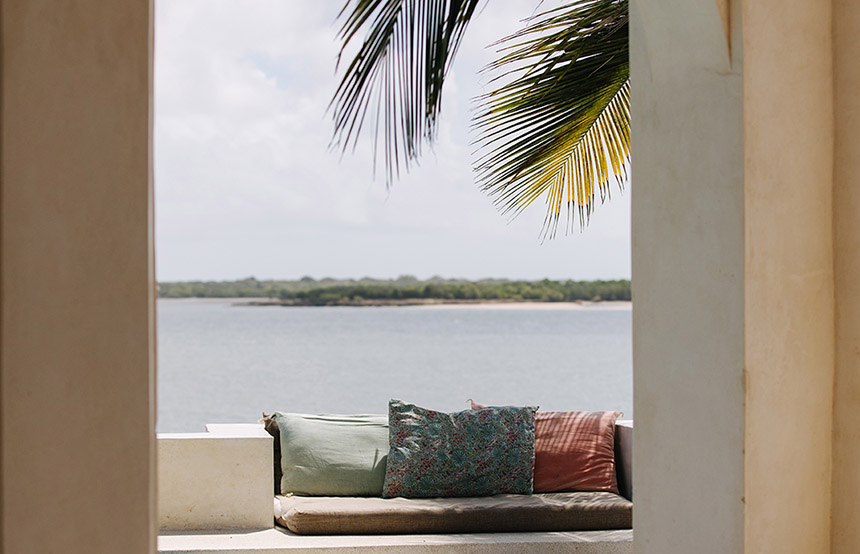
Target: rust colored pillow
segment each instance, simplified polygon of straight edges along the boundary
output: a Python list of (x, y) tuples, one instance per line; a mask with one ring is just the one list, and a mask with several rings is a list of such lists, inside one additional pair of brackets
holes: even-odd
[[(571, 412), (537, 412), (535, 416), (535, 462), (533, 487), (535, 492), (590, 491), (606, 491), (618, 494), (614, 449), (615, 421), (621, 415), (617, 412), (592, 412), (575, 411)], [(479, 409), (487, 406), (470, 401), (472, 409)]]

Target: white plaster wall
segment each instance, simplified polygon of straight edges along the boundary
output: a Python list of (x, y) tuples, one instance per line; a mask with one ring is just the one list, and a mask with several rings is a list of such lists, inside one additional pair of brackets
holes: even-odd
[(157, 442), (159, 471), (158, 494), (158, 510), (159, 528), (167, 530), (222, 529), (259, 529), (273, 527), (273, 451), (272, 438), (259, 426), (222, 426), (212, 427), (215, 432), (172, 434), (159, 434)]
[(631, 0), (632, 165), (633, 347), (636, 435), (634, 446), (634, 537), (636, 554), (742, 553), (744, 536), (743, 475), (744, 410), (743, 367), (744, 360), (743, 109), (738, 18), (731, 18), (733, 43), (730, 50), (718, 4), (712, 0)]

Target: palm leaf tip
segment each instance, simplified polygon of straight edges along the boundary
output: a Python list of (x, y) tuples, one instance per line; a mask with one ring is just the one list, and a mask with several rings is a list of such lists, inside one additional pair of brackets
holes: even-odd
[(568, 4), (540, 15), (522, 31), (501, 41), (503, 57), (487, 69), (500, 73), (498, 88), (478, 99), (481, 106), (475, 118), (474, 127), (478, 133), (476, 170), (482, 189), (490, 195), (501, 211), (514, 217), (539, 198), (545, 198), (546, 215), (541, 232), (543, 239), (556, 236), (562, 213), (566, 209), (566, 232), (570, 231), (577, 218), (582, 229), (593, 211), (597, 193), (602, 201), (608, 196), (612, 175), (620, 187), (629, 161), (629, 80), (627, 0), (587, 0)]
[(329, 107), (335, 125), (331, 145), (344, 151), (355, 144), (366, 122), (373, 126), (374, 165), (381, 146), (388, 184), (398, 175), (401, 165), (408, 170), (421, 154), (422, 144), (435, 140), (443, 85), (453, 57), (459, 47), (465, 30), (474, 15), (479, 0), (347, 0), (338, 17), (342, 22), (338, 37), (343, 42), (339, 59), (351, 45), (357, 45), (358, 51), (346, 68)]

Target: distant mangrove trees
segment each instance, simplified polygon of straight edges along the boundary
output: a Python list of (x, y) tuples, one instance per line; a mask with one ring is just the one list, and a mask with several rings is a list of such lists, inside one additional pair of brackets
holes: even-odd
[(158, 296), (164, 298), (266, 298), (271, 303), (311, 306), (401, 304), (433, 302), (483, 302), (520, 301), (549, 302), (599, 301), (631, 300), (630, 280), (564, 281), (546, 279), (538, 281), (491, 279), (472, 281), (436, 277), (421, 281), (412, 276), (402, 276), (396, 279), (381, 280), (368, 278), (343, 280), (327, 278), (318, 280), (308, 277), (293, 281), (259, 280), (252, 277), (237, 281), (220, 281), (164, 282), (158, 284)]

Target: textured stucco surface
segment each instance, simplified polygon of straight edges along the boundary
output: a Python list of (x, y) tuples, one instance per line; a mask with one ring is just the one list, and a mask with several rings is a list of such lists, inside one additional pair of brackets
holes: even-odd
[(739, 44), (728, 45), (720, 11), (714, 0), (684, 0), (660, 2), (633, 0), (631, 4), (632, 161), (633, 347), (636, 434), (633, 473), (635, 488), (634, 528), (637, 554), (731, 553), (743, 550), (743, 455), (744, 420), (743, 389), (743, 126)]
[(832, 554), (853, 554), (860, 551), (860, 216), (860, 151), (860, 63), (860, 3), (853, 0), (836, 0), (834, 4), (834, 95), (835, 107), (834, 230), (836, 333), (836, 365), (834, 407), (833, 490)]
[(45, 0), (1, 0), (0, 9), (2, 52), (0, 88), (0, 158), (0, 333), (2, 472), (2, 552), (6, 554), (61, 552), (65, 554), (149, 553), (155, 549), (153, 363), (153, 288), (150, 173), (151, 7), (149, 0), (52, 2)]
[[(634, 516), (637, 552), (857, 552), (860, 540), (860, 340), (860, 156), (856, 156), (860, 135), (860, 5), (846, 0), (715, 2), (714, 16), (704, 3), (632, 1), (633, 194), (634, 375), (637, 439), (634, 448), (637, 507)], [(729, 21), (732, 47), (721, 64), (712, 30)], [(685, 469), (693, 464), (707, 485), (698, 490)], [(712, 533), (726, 531), (720, 546), (714, 546)], [(731, 424), (741, 424), (740, 444), (731, 432)], [(713, 425), (700, 417), (722, 419)]]
[(831, 440), (834, 351), (832, 204), (833, 140), (833, 104), (830, 0), (798, 0), (773, 2), (743, 2), (745, 181), (745, 346), (746, 365), (745, 520), (746, 552), (830, 553)]

